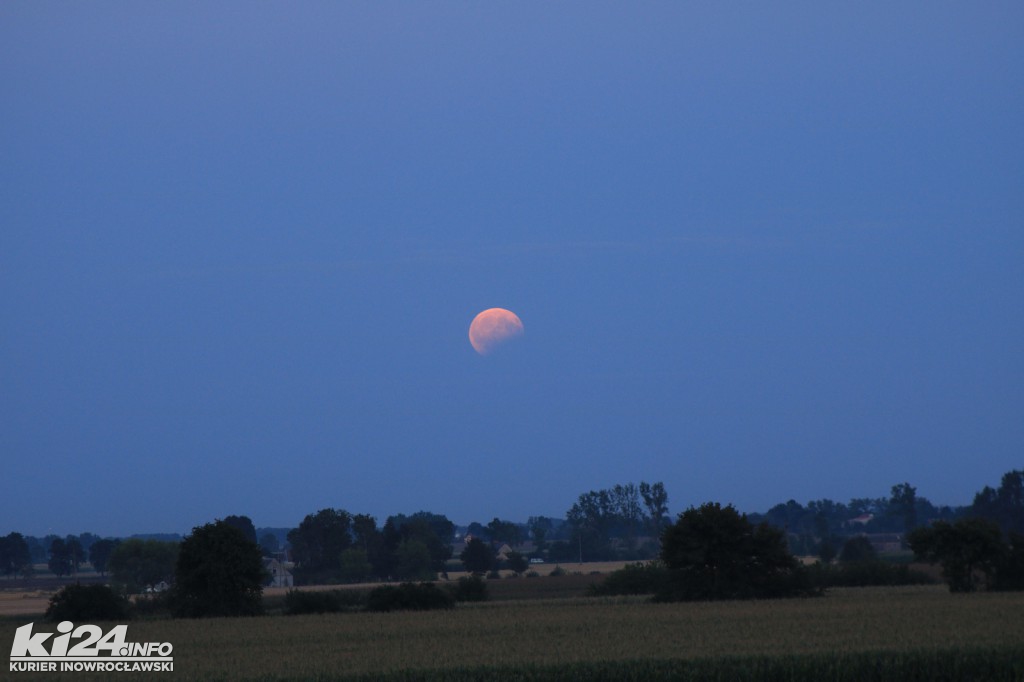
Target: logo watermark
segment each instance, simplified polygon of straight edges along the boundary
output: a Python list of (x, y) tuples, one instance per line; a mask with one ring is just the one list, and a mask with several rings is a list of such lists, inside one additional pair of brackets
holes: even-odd
[(88, 624), (76, 626), (69, 620), (57, 624), (59, 635), (50, 640), (54, 632), (32, 632), (33, 624), (29, 623), (16, 629), (10, 657), (10, 672), (173, 672), (172, 644), (165, 642), (127, 642), (127, 625), (114, 625), (106, 634), (99, 626)]

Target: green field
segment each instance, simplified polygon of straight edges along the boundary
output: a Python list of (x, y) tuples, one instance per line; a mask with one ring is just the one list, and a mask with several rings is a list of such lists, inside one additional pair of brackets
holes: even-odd
[[(943, 585), (922, 587), (834, 589), (822, 598), (745, 602), (649, 604), (640, 599), (574, 598), (496, 601), (460, 605), (455, 611), (380, 614), (364, 613), (236, 619), (138, 621), (129, 624), (129, 641), (169, 641), (174, 645), (175, 673), (167, 679), (230, 680), (346, 679), (360, 675), (398, 679), (545, 679), (797, 679), (1024, 679), (1024, 593), (950, 594)], [(0, 628), (0, 650), (9, 652), (15, 626), (30, 619), (6, 618)], [(90, 680), (81, 672), (45, 679)], [(16, 679), (33, 679), (34, 674), (18, 673)]]

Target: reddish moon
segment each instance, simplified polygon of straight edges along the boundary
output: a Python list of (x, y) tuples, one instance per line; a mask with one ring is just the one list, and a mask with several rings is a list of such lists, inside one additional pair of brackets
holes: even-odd
[(522, 322), (516, 314), (506, 309), (500, 308), (492, 308), (480, 312), (473, 320), (469, 329), (469, 341), (478, 354), (486, 355), (505, 342), (523, 335), (524, 329)]

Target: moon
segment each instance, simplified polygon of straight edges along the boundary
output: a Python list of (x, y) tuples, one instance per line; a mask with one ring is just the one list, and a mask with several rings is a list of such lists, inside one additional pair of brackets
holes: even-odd
[(515, 313), (503, 308), (491, 308), (478, 313), (469, 327), (469, 340), (475, 351), (481, 355), (487, 355), (505, 342), (523, 335), (524, 331), (523, 323)]

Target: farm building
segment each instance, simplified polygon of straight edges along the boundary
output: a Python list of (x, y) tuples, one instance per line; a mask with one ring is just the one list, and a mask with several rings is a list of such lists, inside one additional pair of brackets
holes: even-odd
[(263, 563), (265, 570), (269, 573), (271, 577), (269, 585), (273, 587), (294, 587), (292, 574), (275, 558), (264, 558)]

